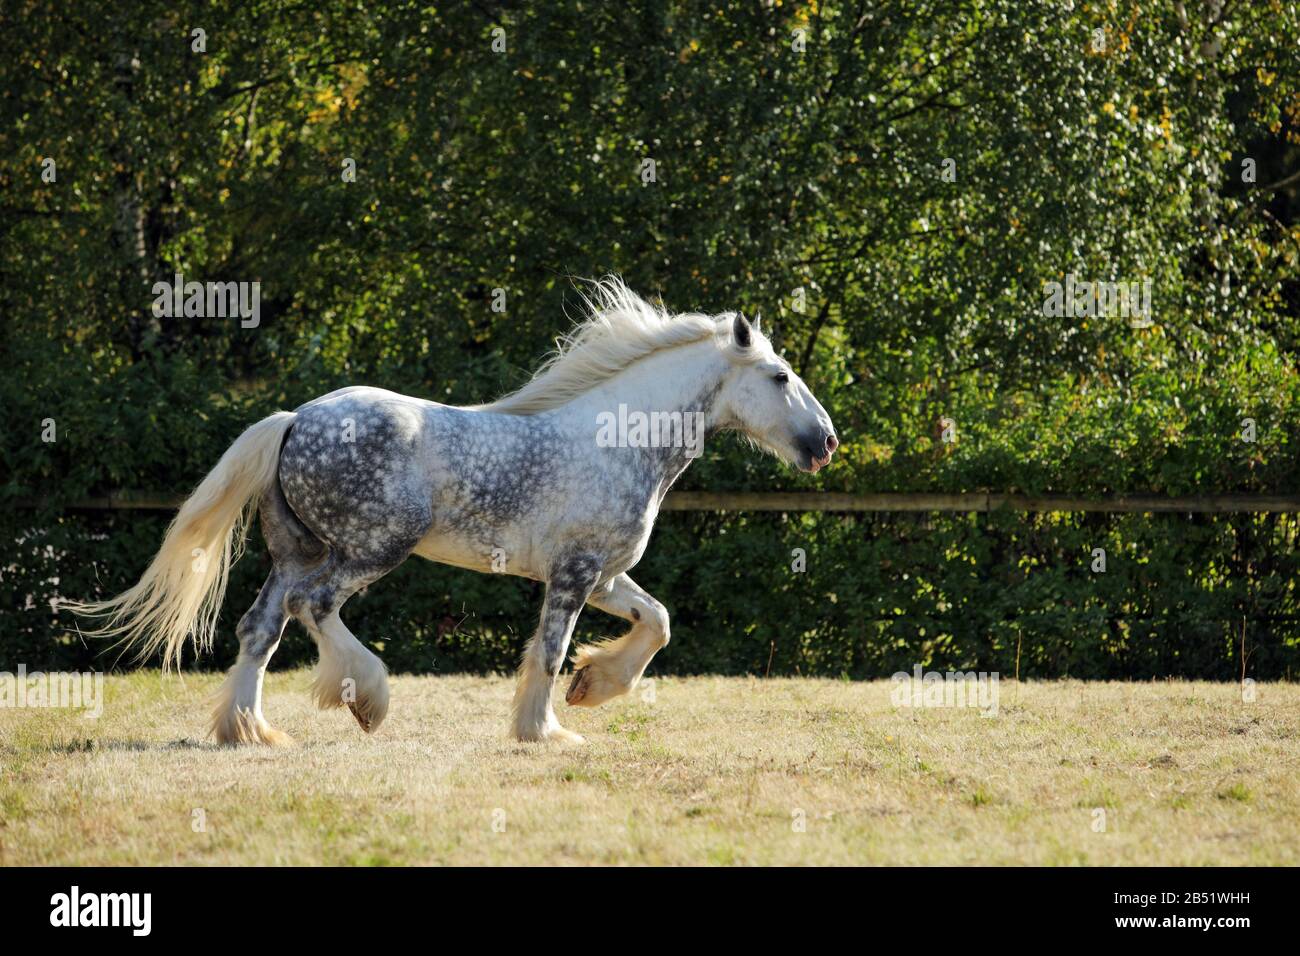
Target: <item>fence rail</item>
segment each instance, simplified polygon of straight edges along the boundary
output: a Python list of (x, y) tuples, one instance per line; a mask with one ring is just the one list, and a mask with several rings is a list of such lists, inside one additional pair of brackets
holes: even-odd
[[(916, 512), (991, 512), (1003, 509), (1022, 512), (1183, 513), (1300, 513), (1300, 495), (1230, 495), (1170, 496), (1129, 494), (1100, 497), (1069, 495), (1034, 495), (991, 493), (904, 493), (858, 494), (826, 492), (747, 492), (671, 491), (662, 505), (664, 511)], [(152, 492), (122, 491), (75, 501), (64, 506), (71, 510), (111, 511), (122, 510), (175, 510), (184, 500), (182, 496)], [(21, 500), (18, 504), (33, 508), (48, 503), (40, 500)]]
[(914, 493), (848, 494), (821, 492), (683, 492), (670, 493), (663, 510), (813, 511), (840, 512), (990, 512), (1004, 509), (1023, 512), (1123, 512), (1130, 513), (1169, 512), (1173, 513), (1300, 512), (1300, 496), (1213, 495), (1176, 497), (1134, 494), (1095, 498), (1073, 495), (1030, 495), (995, 493)]

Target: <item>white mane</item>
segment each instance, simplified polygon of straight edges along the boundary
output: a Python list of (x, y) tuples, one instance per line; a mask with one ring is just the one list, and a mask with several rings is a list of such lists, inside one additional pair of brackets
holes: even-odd
[[(557, 350), (548, 357), (525, 386), (503, 397), (475, 409), (524, 416), (559, 407), (619, 373), (636, 361), (657, 351), (714, 337), (722, 348), (730, 346), (731, 313), (715, 317), (696, 313), (670, 314), (634, 294), (617, 275), (590, 282), (590, 294), (581, 293), (588, 310), (587, 318), (557, 341)], [(758, 353), (752, 347), (744, 353)]]

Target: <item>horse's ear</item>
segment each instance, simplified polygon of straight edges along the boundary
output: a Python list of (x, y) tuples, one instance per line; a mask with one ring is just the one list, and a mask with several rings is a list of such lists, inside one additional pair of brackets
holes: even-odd
[(757, 333), (761, 334), (761, 313), (757, 313), (753, 325), (753, 330)]
[(747, 349), (752, 345), (753, 339), (752, 328), (741, 312), (737, 312), (733, 324), (733, 337), (737, 346), (742, 349)]

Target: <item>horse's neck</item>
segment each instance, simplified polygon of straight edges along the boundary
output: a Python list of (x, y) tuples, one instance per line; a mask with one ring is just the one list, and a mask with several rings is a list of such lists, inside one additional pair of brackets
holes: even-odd
[[(565, 407), (564, 416), (581, 433), (594, 434), (602, 414), (620, 415), (621, 405), (628, 413), (681, 415), (684, 429), (687, 416), (691, 416), (691, 426), (701, 428), (700, 439), (718, 429), (720, 413), (718, 399), (722, 381), (730, 365), (711, 340), (669, 349), (645, 357), (606, 382), (586, 393)], [(652, 448), (640, 449), (658, 479), (661, 495), (693, 460), (686, 447)]]
[(649, 412), (705, 412), (712, 427), (716, 414), (714, 398), (729, 363), (710, 340), (659, 351), (645, 357), (583, 396), (587, 403), (587, 409), (616, 410), (619, 404)]

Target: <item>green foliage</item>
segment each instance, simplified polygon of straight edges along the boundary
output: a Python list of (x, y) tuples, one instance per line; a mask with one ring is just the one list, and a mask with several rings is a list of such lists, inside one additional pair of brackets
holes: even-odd
[[(811, 479), (721, 441), (685, 476), (682, 488), (1170, 493), (1294, 492), (1300, 438), (1300, 225), (1300, 14), (1294, 4), (1130, 6), (1005, 0), (820, 3), (470, 4), (433, 9), (418, 3), (83, 3), (53, 10), (22, 0), (0, 20), (0, 438), (0, 533), (12, 546), (0, 572), (0, 659), (84, 666), (91, 654), (49, 609), (58, 593), (85, 597), (131, 584), (161, 537), (161, 516), (65, 513), (62, 504), (115, 488), (188, 491), (248, 421), (345, 384), (371, 383), (452, 403), (482, 401), (520, 383), (569, 320), (569, 276), (614, 272), (676, 309), (756, 311), (832, 413), (844, 443), (834, 468)], [(685, 671), (875, 675), (920, 662), (1081, 676), (1236, 675), (1243, 618), (1252, 674), (1292, 675), (1296, 664), (1295, 524), (1282, 517), (925, 516), (667, 515), (636, 577), (674, 611), (674, 638), (660, 666)], [(535, 584), (410, 563), (349, 605), (349, 621), (398, 670), (508, 667), (536, 613)], [(152, 284), (179, 271), (192, 280), (262, 282), (261, 323), (151, 316)], [(1154, 325), (1043, 314), (1044, 284), (1072, 273), (1091, 280), (1152, 281)], [(255, 594), (267, 560), (256, 546), (232, 578), (225, 633)], [(307, 639), (291, 628), (280, 657), (307, 660)], [(1104, 576), (1086, 570), (1094, 547), (1111, 556)], [(793, 547), (809, 553), (806, 575), (788, 570)], [(941, 418), (956, 422), (957, 442), (940, 441)], [(206, 30), (206, 53), (192, 50), (193, 28)], [(489, 308), (496, 288), (506, 291), (506, 313)], [(656, 160), (656, 182), (642, 181), (643, 160)], [(1257, 441), (1241, 439), (1244, 418), (1256, 421)]]

